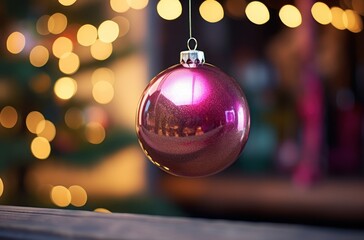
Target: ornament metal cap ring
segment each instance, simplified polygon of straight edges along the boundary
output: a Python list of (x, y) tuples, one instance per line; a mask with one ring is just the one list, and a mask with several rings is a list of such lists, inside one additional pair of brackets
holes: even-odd
[[(202, 51), (196, 50), (197, 48), (197, 41), (195, 38), (191, 37), (192, 38), (189, 38), (187, 42), (187, 46), (189, 50), (183, 51), (180, 52), (180, 62), (184, 67), (193, 68), (194, 68), (200, 65), (203, 65), (205, 62), (204, 52)], [(195, 46), (191, 50), (190, 44), (191, 40), (195, 42)]]

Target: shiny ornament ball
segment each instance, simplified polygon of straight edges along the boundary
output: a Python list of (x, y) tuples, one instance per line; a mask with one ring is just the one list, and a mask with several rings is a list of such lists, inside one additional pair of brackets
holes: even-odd
[(137, 111), (136, 124), (136, 130), (140, 145), (151, 162), (163, 170), (173, 175), (187, 177), (201, 177), (211, 175), (223, 170), (232, 164), (238, 157), (247, 141), (250, 127), (250, 115), (247, 101), (236, 81), (214, 66), (209, 64), (203, 64), (193, 67), (189, 67), (179, 64), (165, 70), (152, 79), (142, 94)]

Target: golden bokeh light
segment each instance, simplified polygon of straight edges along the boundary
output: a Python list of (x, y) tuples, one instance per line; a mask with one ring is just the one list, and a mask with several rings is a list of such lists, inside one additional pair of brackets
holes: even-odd
[(362, 21), (360, 16), (355, 11), (348, 9), (344, 11), (343, 18), (343, 23), (345, 27), (345, 28), (354, 33), (357, 33), (361, 31), (362, 29)]
[(130, 7), (127, 1), (128, 0), (110, 0), (110, 5), (113, 11), (120, 13), (123, 13), (129, 10)]
[(362, 0), (352, 0), (352, 6), (355, 11), (361, 15), (364, 16), (364, 1)]
[(344, 10), (338, 7), (332, 7), (331, 10), (332, 15), (332, 19), (331, 23), (336, 29), (343, 30), (345, 29), (344, 21)]
[(1, 178), (0, 179), (0, 197), (1, 197), (4, 191), (4, 184)]
[(66, 74), (71, 74), (75, 73), (78, 69), (80, 65), (80, 61), (79, 56), (72, 52), (69, 52), (62, 55), (59, 60), (59, 67), (60, 71)]
[(66, 29), (67, 25), (67, 18), (64, 14), (60, 13), (55, 13), (49, 17), (48, 22), (48, 31), (53, 34), (59, 34), (63, 32)]
[(37, 124), (36, 131), (37, 136), (42, 137), (43, 137), (49, 141), (50, 142), (55, 138), (56, 134), (56, 128), (54, 124), (51, 121), (47, 120), (42, 120)]
[(71, 202), (71, 194), (69, 190), (65, 187), (60, 185), (56, 186), (55, 186), (51, 189), (50, 196), (52, 201), (56, 206), (63, 207), (67, 207)]
[(58, 38), (53, 42), (52, 49), (53, 55), (58, 58), (60, 58), (66, 53), (72, 52), (73, 48), (73, 44), (71, 40), (68, 38), (63, 36)]
[(34, 156), (39, 159), (43, 160), (48, 158), (51, 152), (51, 146), (49, 142), (46, 138), (42, 137), (36, 137), (32, 140), (31, 145), (31, 151)]
[(97, 60), (104, 60), (111, 56), (113, 49), (112, 43), (106, 43), (99, 40), (95, 40), (97, 41), (95, 43), (91, 45), (90, 49), (92, 57)]
[(329, 24), (332, 20), (332, 14), (330, 9), (325, 3), (321, 2), (317, 2), (312, 6), (311, 11), (311, 13), (314, 19), (319, 23), (323, 25), (325, 25)]
[(94, 97), (95, 101), (101, 104), (105, 104), (110, 103), (114, 96), (114, 88), (112, 84), (110, 82), (106, 81), (99, 81), (94, 84), (92, 91), (93, 99)]
[(115, 22), (111, 20), (107, 20), (103, 22), (102, 22), (98, 28), (98, 34), (99, 38), (102, 42), (109, 43), (113, 42), (114, 41), (118, 38), (119, 34), (119, 25)]
[(36, 67), (41, 67), (45, 65), (48, 62), (49, 58), (49, 52), (47, 48), (41, 45), (38, 45), (33, 48), (30, 53), (29, 58), (31, 64)]
[(67, 77), (63, 77), (59, 79), (58, 79), (55, 84), (54, 87), (54, 92), (58, 98), (65, 100), (69, 99), (73, 97), (77, 91), (77, 83), (73, 78)]
[(227, 0), (224, 5), (227, 13), (229, 15), (236, 18), (241, 18), (244, 16), (245, 12), (244, 10), (245, 10), (247, 4), (245, 0)]
[(179, 17), (182, 13), (182, 6), (179, 0), (160, 0), (157, 5), (157, 11), (160, 17), (161, 17), (166, 20), (173, 20)]
[(77, 40), (80, 45), (85, 46), (90, 46), (95, 43), (95, 42), (97, 38), (97, 28), (94, 26), (90, 24), (86, 24), (82, 26), (81, 26), (78, 31), (77, 34)]
[(288, 27), (293, 28), (295, 28), (301, 25), (302, 21), (302, 17), (300, 12), (295, 6), (291, 5), (287, 4), (289, 5), (285, 5), (280, 9), (279, 14), (279, 16), (283, 24), (284, 24)]
[(36, 24), (36, 28), (37, 32), (41, 35), (48, 35), (50, 33), (48, 29), (48, 23), (50, 16), (48, 15), (44, 15), (42, 16), (37, 20)]
[(51, 84), (51, 80), (49, 75), (45, 73), (40, 73), (42, 74), (35, 75), (31, 80), (29, 83), (32, 90), (37, 93), (39, 94), (44, 93), (50, 89)]
[(99, 123), (97, 122), (91, 122), (86, 125), (85, 134), (87, 141), (93, 144), (99, 144), (105, 140), (106, 135), (104, 127)]
[(127, 0), (127, 2), (130, 7), (130, 8), (138, 10), (145, 8), (148, 4), (148, 0)]
[(118, 17), (114, 17), (112, 20), (118, 24), (119, 28), (119, 37), (123, 37), (124, 36), (128, 33), (130, 28), (130, 24), (129, 20), (125, 17), (121, 16), (116, 16)]
[(58, 0), (59, 3), (64, 6), (69, 6), (73, 5), (76, 1), (77, 0)]
[(200, 14), (204, 20), (211, 23), (215, 23), (220, 21), (224, 16), (224, 12), (223, 8), (221, 4), (215, 0), (206, 0), (200, 5), (199, 10)]
[(111, 211), (105, 208), (97, 208), (93, 210), (95, 211), (93, 212), (103, 213), (107, 213), (108, 214), (113, 213)]
[(269, 21), (270, 17), (270, 14), (268, 8), (262, 2), (256, 1), (251, 1), (246, 7), (245, 12), (247, 17), (251, 22), (255, 24), (260, 25), (264, 24)]
[(11, 106), (6, 106), (1, 110), (0, 115), (0, 123), (3, 127), (8, 128), (13, 128), (16, 124), (18, 120), (18, 114), (15, 108)]
[(70, 186), (68, 189), (71, 195), (71, 202), (70, 202), (73, 206), (77, 207), (81, 207), (85, 205), (87, 201), (87, 193), (85, 190), (85, 189), (78, 185), (72, 185), (74, 186)]
[(24, 49), (26, 41), (25, 37), (22, 33), (18, 32), (12, 32), (8, 37), (6, 42), (6, 46), (8, 51), (13, 54), (17, 54), (21, 52)]
[(36, 134), (36, 130), (37, 126), (41, 121), (45, 120), (43, 114), (37, 111), (33, 111), (29, 113), (26, 118), (26, 125), (28, 130), (32, 133)]
[(104, 67), (100, 67), (102, 68), (98, 68), (92, 73), (91, 80), (91, 81), (93, 85), (98, 82), (101, 81), (106, 81), (112, 84), (114, 84), (115, 80), (115, 74), (111, 69)]
[(77, 129), (81, 127), (84, 123), (84, 120), (83, 115), (81, 110), (76, 108), (71, 108), (67, 110), (64, 117), (65, 122), (68, 127), (72, 129)]

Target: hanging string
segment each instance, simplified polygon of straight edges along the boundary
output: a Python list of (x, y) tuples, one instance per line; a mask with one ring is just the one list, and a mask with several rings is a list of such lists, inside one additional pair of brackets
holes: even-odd
[(197, 48), (197, 40), (193, 37), (192, 36), (192, 19), (191, 14), (192, 16), (191, 11), (191, 0), (189, 0), (189, 14), (188, 12), (189, 16), (189, 39), (187, 41), (187, 46), (189, 50), (191, 50), (190, 43), (192, 41), (194, 41), (195, 44), (193, 48), (191, 49), (196, 50)]

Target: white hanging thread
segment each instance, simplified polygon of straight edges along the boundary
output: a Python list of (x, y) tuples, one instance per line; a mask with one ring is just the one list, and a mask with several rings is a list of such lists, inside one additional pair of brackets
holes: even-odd
[[(187, 46), (189, 50), (195, 50), (197, 49), (197, 44), (198, 46), (197, 40), (193, 37), (192, 36), (192, 21), (191, 14), (192, 16), (191, 11), (191, 0), (189, 0), (189, 39), (187, 41)], [(191, 49), (190, 44), (190, 43), (192, 40), (195, 44), (195, 46)]]

